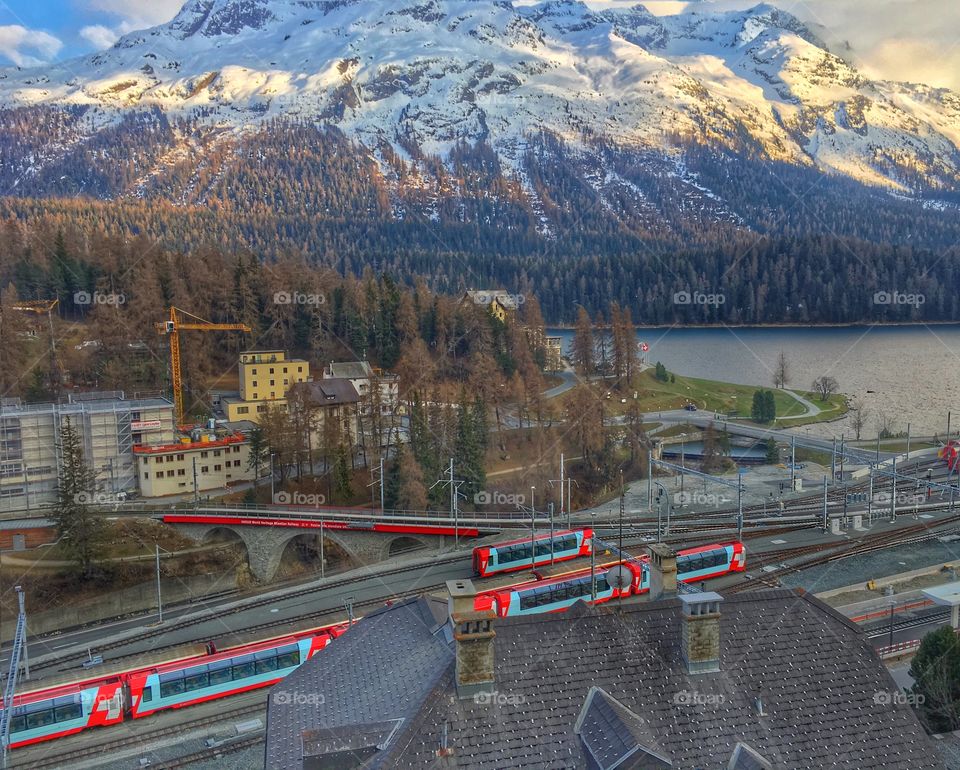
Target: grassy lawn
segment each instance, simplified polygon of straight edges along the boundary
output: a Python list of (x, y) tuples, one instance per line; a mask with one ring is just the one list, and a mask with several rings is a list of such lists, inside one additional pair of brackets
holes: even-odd
[(667, 438), (681, 435), (682, 434), (688, 434), (700, 432), (702, 429), (698, 427), (685, 424), (678, 424), (665, 429), (656, 434), (656, 438)]
[[(654, 369), (647, 369), (635, 378), (633, 387), (618, 392), (603, 385), (595, 385), (606, 402), (607, 415), (622, 415), (635, 397), (642, 411), (647, 413), (681, 408), (693, 402), (700, 410), (749, 418), (751, 410), (754, 392), (762, 388), (758, 386), (737, 384), (673, 375), (674, 382), (663, 382), (655, 378)], [(846, 397), (836, 393), (824, 403), (813, 393), (797, 391), (823, 410), (816, 418), (788, 420), (783, 425), (798, 425), (832, 419), (846, 412)], [(804, 414), (805, 407), (786, 392), (774, 390), (774, 395), (778, 417)]]

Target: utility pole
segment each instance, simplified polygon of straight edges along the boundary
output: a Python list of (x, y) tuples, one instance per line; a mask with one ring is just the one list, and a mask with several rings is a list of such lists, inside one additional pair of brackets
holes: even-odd
[(742, 474), (738, 473), (738, 513), (737, 518), (738, 540), (742, 542), (744, 522), (742, 495), (743, 491)]
[(324, 542), (324, 536), (323, 531), (324, 527), (324, 523), (321, 519), (320, 524), (319, 536), (320, 544), (319, 542), (320, 550), (320, 561), (321, 579), (324, 579), (325, 575), (325, 565)]
[(824, 474), (823, 481), (823, 499), (822, 522), (822, 529), (825, 534), (829, 528), (828, 519), (828, 491), (827, 478)]
[(896, 457), (894, 457), (892, 463), (892, 469), (893, 473), (892, 480), (891, 505), (891, 517), (890, 522), (896, 524), (896, 502), (897, 494)]
[(874, 466), (870, 464), (869, 471), (869, 482), (868, 505), (867, 511), (868, 513), (868, 523), (872, 524), (872, 512), (874, 492)]
[(432, 489), (440, 485), (450, 484), (450, 514), (451, 518), (454, 522), (455, 538), (455, 550), (459, 550), (459, 522), (458, 499), (460, 495), (459, 488), (465, 482), (454, 478), (454, 462), (452, 457), (449, 462), (448, 474), (446, 478), (442, 478), (435, 482), (429, 489)]
[(535, 520), (536, 516), (535, 501), (535, 487), (531, 485), (531, 567), (535, 568), (536, 564), (535, 543)]
[(837, 447), (837, 442), (836, 437), (833, 437), (833, 445), (831, 459), (831, 483), (834, 483), (836, 480), (836, 469)]
[(563, 518), (564, 510), (564, 475), (565, 471), (564, 462), (564, 454), (561, 452), (560, 459), (560, 476), (559, 480), (560, 498), (560, 517)]
[[(192, 458), (194, 502), (195, 508), (199, 507), (198, 481), (197, 470), (197, 459), (195, 455)], [(273, 492), (272, 477), (271, 480), (271, 502), (273, 502)]]
[(791, 440), (791, 492), (796, 492), (796, 459), (795, 455), (796, 445), (796, 437), (792, 435)]
[(274, 482), (275, 480), (274, 459), (275, 453), (271, 452), (270, 455), (271, 484), (271, 503), (276, 503), (275, 492), (275, 486)]
[(551, 565), (555, 564), (555, 554), (554, 531), (554, 504), (552, 501), (548, 503), (548, 507), (550, 522), (550, 537), (551, 559)]
[(380, 485), (380, 505), (381, 515), (385, 510), (385, 501), (384, 478), (384, 460), (381, 456), (379, 465), (380, 467), (379, 473)]
[(16, 687), (19, 674), (21, 655), (23, 659), (25, 678), (29, 679), (29, 666), (26, 639), (26, 617), (23, 591), (21, 586), (17, 585), (14, 589), (17, 593), (19, 610), (14, 638), (11, 648), (9, 670), (3, 696), (3, 711), (0, 720), (0, 741), (2, 741), (2, 766), (6, 768), (10, 736), (10, 728)]
[(155, 544), (156, 579), (158, 607), (158, 621), (161, 625), (163, 622), (162, 598), (161, 589), (161, 583), (160, 562), (159, 545)]
[(907, 428), (906, 449), (906, 459), (909, 459), (911, 443), (911, 423), (908, 422)]

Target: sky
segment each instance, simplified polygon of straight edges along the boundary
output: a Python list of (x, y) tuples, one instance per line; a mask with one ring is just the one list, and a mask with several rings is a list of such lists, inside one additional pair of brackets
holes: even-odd
[[(960, 90), (960, 2), (956, 0), (770, 0), (771, 4), (790, 12), (813, 26), (818, 35), (829, 43), (835, 52), (849, 59), (871, 77), (919, 82)], [(109, 47), (122, 34), (170, 20), (185, 0), (0, 0), (0, 65), (29, 66), (97, 51)], [(651, 0), (643, 4), (656, 14), (675, 13), (692, 4), (710, 8), (743, 8), (753, 6), (758, 0)], [(631, 6), (638, 0), (586, 0), (593, 7)], [(514, 0), (519, 4), (530, 4), (534, 0)]]

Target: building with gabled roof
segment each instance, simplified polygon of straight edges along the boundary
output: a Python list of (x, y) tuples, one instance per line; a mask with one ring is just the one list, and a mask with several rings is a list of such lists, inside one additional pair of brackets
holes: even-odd
[[(463, 580), (451, 593), (452, 623), (441, 626), (435, 614), (413, 611), (411, 602), (382, 610), (362, 634), (364, 621), (298, 670), (296, 686), (338, 687), (337, 701), (326, 700), (321, 711), (308, 706), (282, 713), (270, 706), (266, 754), (268, 770), (304, 768), (488, 768), (742, 770), (829, 768), (849, 770), (942, 770), (943, 764), (910, 707), (889, 696), (897, 687), (860, 629), (833, 609), (803, 592), (779, 589), (722, 597), (712, 594), (590, 607), (581, 603), (565, 613), (500, 619), (474, 612)], [(325, 754), (296, 755), (305, 719), (311, 729), (336, 728)], [(338, 731), (352, 725), (349, 744)], [(285, 744), (284, 765), (277, 762), (280, 744)]]

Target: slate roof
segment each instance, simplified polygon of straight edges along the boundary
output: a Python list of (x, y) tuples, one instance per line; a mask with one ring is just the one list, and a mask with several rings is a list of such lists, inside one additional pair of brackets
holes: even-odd
[[(598, 687), (643, 721), (658, 741), (657, 750), (679, 770), (720, 770), (727, 767), (738, 744), (746, 743), (775, 768), (839, 770), (942, 770), (944, 766), (909, 706), (876, 695), (896, 691), (892, 679), (859, 628), (814, 598), (783, 589), (728, 596), (721, 608), (721, 672), (689, 676), (680, 656), (680, 606), (677, 600), (589, 608), (581, 604), (564, 614), (512, 618), (496, 622), (496, 697), (476, 701), (455, 698), (452, 662), (416, 714), (386, 750), (390, 757), (383, 767), (414, 768), (520, 768), (562, 770), (592, 767), (585, 744), (573, 729), (592, 687)], [(437, 753), (445, 728), (451, 755), (438, 760)]]
[[(446, 621), (447, 603), (415, 597), (368, 614), (332, 644), (272, 688), (268, 701), (265, 767), (269, 770), (297, 770), (304, 767), (303, 756), (319, 751), (340, 752), (356, 746), (358, 758), (366, 756), (370, 744), (392, 739), (396, 723), (408, 724), (453, 659), (452, 639)], [(379, 768), (384, 755), (371, 757), (363, 768)]]
[(359, 403), (360, 397), (352, 382), (348, 379), (338, 378), (331, 378), (315, 381), (297, 383), (291, 387), (291, 391), (302, 389), (306, 391), (308, 401), (318, 406), (330, 406)]

